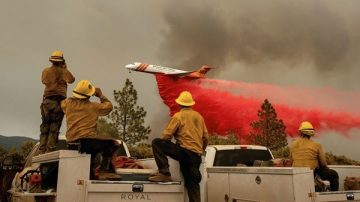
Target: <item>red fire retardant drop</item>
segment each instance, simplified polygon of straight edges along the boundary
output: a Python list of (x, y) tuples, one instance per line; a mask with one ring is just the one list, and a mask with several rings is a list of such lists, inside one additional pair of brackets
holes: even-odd
[[(285, 94), (291, 94), (294, 89), (283, 90), (279, 87), (268, 85), (257, 84), (249, 87), (241, 83), (210, 79), (201, 79), (179, 78), (157, 74), (156, 78), (160, 95), (164, 102), (169, 108), (171, 116), (179, 110), (178, 106), (174, 101), (180, 93), (185, 90), (191, 92), (196, 103), (193, 108), (204, 116), (208, 130), (212, 134), (226, 135), (230, 131), (242, 137), (246, 136), (251, 129), (250, 124), (253, 121), (258, 120), (257, 113), (266, 97), (277, 111), (278, 118), (283, 120), (287, 128), (286, 131), (290, 136), (295, 136), (299, 125), (302, 121), (307, 120), (313, 124), (317, 131), (328, 130), (334, 130), (346, 135), (351, 128), (360, 128), (360, 116), (358, 112), (353, 113), (339, 110), (325, 105), (325, 103), (323, 108), (318, 99), (305, 99), (306, 103), (296, 107), (286, 104), (287, 100), (292, 100)], [(359, 93), (351, 98), (358, 99), (355, 103), (359, 103)], [(307, 90), (296, 89), (305, 94)], [(248, 94), (246, 98), (243, 94)], [(316, 91), (317, 95), (321, 92)], [(250, 91), (252, 95), (248, 95)]]

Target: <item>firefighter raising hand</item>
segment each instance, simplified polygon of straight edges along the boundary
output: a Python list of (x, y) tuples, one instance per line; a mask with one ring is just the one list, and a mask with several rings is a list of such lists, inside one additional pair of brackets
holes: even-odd
[(101, 97), (103, 94), (100, 88), (95, 88), (95, 96), (97, 97)]

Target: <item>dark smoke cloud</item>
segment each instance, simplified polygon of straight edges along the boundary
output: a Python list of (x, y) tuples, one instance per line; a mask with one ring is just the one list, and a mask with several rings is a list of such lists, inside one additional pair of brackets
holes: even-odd
[(359, 28), (354, 28), (360, 16), (360, 12), (356, 8), (360, 8), (360, 1), (353, 1), (340, 4), (335, 1), (286, 1), (275, 0), (271, 1), (219, 1), (195, 3), (172, 2), (164, 12), (164, 17), (168, 27), (164, 34), (164, 40), (162, 44), (160, 54), (164, 61), (179, 66), (196, 66), (206, 63), (214, 65), (220, 65), (223, 69), (228, 64), (236, 62), (242, 63), (251, 67), (265, 67), (268, 62), (276, 62), (288, 67), (293, 67), (299, 64), (309, 65), (319, 72), (327, 72), (352, 69), (359, 60), (355, 53), (359, 50)]
[[(176, 2), (164, 10), (164, 18), (167, 23), (168, 29), (164, 34), (165, 40), (162, 45), (160, 57), (167, 62), (174, 62), (174, 57), (176, 65), (199, 65), (207, 62), (213, 64), (216, 62), (220, 64), (225, 62), (225, 56), (229, 53), (228, 44), (228, 33), (223, 21), (213, 10), (210, 6), (194, 6), (191, 4), (183, 4), (180, 2)], [(176, 8), (175, 12), (173, 8)]]

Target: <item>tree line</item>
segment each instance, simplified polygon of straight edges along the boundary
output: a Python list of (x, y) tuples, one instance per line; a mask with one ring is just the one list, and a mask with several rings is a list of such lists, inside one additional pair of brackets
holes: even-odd
[(0, 164), (2, 167), (5, 166), (9, 166), (9, 168), (10, 170), (12, 165), (23, 164), (27, 156), (31, 151), (33, 147), (35, 144), (35, 142), (31, 140), (27, 140), (29, 141), (24, 142), (19, 151), (18, 149), (14, 147), (7, 149), (3, 148), (0, 144)]

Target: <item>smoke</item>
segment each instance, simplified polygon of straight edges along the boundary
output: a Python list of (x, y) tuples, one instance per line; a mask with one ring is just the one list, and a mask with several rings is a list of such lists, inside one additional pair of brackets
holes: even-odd
[[(194, 109), (198, 111), (204, 116), (209, 132), (215, 134), (225, 135), (229, 132), (233, 132), (239, 136), (246, 136), (251, 129), (249, 124), (258, 119), (257, 112), (260, 108), (262, 103), (267, 96), (261, 93), (271, 90), (272, 94), (270, 101), (278, 113), (278, 118), (283, 120), (287, 128), (286, 131), (290, 136), (296, 135), (299, 124), (305, 120), (312, 122), (317, 131), (337, 131), (347, 136), (349, 131), (354, 128), (360, 128), (360, 114), (357, 112), (342, 110), (333, 105), (322, 105), (319, 103), (326, 103), (326, 100), (330, 98), (337, 101), (338, 105), (344, 104), (342, 100), (336, 98), (343, 93), (329, 90), (314, 89), (316, 90), (306, 89), (301, 90), (307, 93), (315, 92), (319, 95), (316, 100), (306, 99), (305, 94), (301, 100), (301, 107), (298, 107), (300, 103), (292, 103), (288, 104), (288, 100), (291, 95), (287, 89), (276, 90), (276, 86), (257, 85), (253, 86), (252, 84), (245, 85), (240, 83), (217, 80), (200, 79), (196, 80), (186, 78), (177, 78), (161, 75), (156, 75), (156, 79), (158, 84), (159, 93), (165, 104), (169, 107), (170, 115), (172, 115), (179, 110), (177, 105), (174, 101), (182, 91), (187, 90), (191, 92), (196, 102)], [(253, 91), (251, 96), (244, 94), (239, 95), (233, 92), (248, 92), (255, 89), (259, 91)], [(352, 97), (357, 104), (360, 100), (360, 94), (354, 94)]]
[[(168, 28), (164, 33), (164, 41), (161, 48), (160, 56), (164, 61), (171, 62), (175, 65), (182, 65), (189, 66), (200, 65), (205, 63), (216, 64), (224, 64), (226, 56), (229, 53), (228, 40), (229, 33), (221, 17), (216, 14), (210, 6), (202, 5), (194, 5), (191, 3), (184, 4), (180, 2), (173, 2), (164, 12), (164, 18), (167, 24)], [(178, 9), (172, 9), (176, 7)]]
[(359, 20), (360, 14), (357, 9), (360, 5), (359, 1), (348, 1), (344, 2), (311, 0), (307, 1), (286, 1), (282, 0), (266, 1), (248, 1), (226, 1), (226, 3), (218, 1), (184, 2), (173, 1), (164, 12), (164, 17), (167, 27), (163, 33), (164, 38), (160, 48), (159, 54), (166, 65), (182, 67), (191, 67), (209, 64), (222, 67), (212, 73), (217, 73), (230, 67), (234, 68), (232, 64), (236, 63), (258, 71), (270, 68), (275, 69), (283, 68), (290, 69), (302, 68), (309, 66), (318, 76), (320, 80), (329, 79), (323, 77), (334, 77), (355, 87), (357, 78), (353, 74), (359, 74), (358, 66), (359, 62), (358, 56), (360, 40), (359, 36), (360, 26)]

